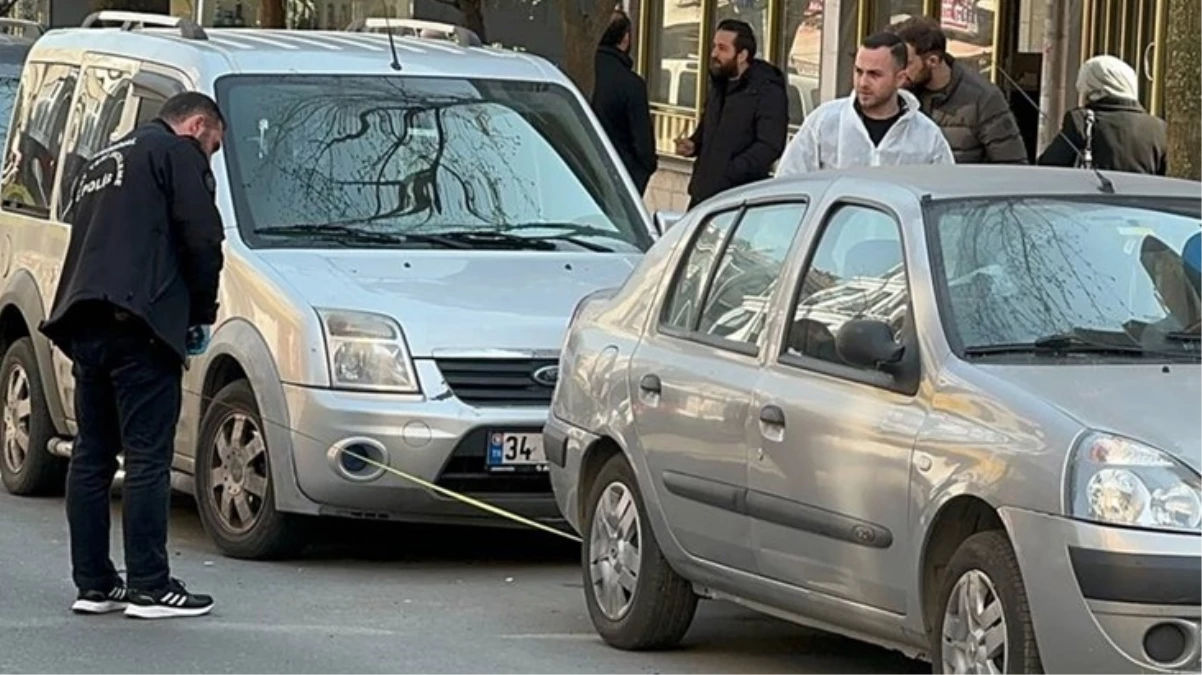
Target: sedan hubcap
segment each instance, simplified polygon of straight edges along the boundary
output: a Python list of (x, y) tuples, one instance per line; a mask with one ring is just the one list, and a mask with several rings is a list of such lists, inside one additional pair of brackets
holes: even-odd
[(27, 374), (20, 365), (14, 365), (4, 385), (3, 424), (3, 448), (4, 460), (11, 473), (19, 473), (23, 467), (29, 451), (29, 438), (31, 410), (31, 394)]
[(212, 449), (212, 463), (210, 488), (217, 513), (223, 527), (232, 532), (239, 533), (248, 531), (255, 525), (265, 503), (268, 480), (267, 473), (266, 450), (259, 427), (255, 421), (243, 413), (233, 413), (222, 422)]
[(953, 589), (948, 601), (943, 622), (942, 647), (943, 673), (1005, 673), (1008, 663), (1007, 627), (1001, 601), (989, 577), (979, 570), (971, 570), (960, 577)]
[(593, 594), (602, 613), (613, 622), (621, 619), (629, 610), (634, 598), (641, 562), (641, 528), (633, 495), (628, 487), (619, 482), (612, 482), (603, 492), (597, 504), (590, 532), (590, 577)]

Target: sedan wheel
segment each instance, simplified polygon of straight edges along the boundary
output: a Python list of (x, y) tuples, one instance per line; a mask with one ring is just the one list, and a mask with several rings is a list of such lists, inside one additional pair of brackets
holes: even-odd
[(613, 482), (607, 486), (601, 496), (591, 528), (590, 541), (592, 589), (599, 607), (605, 616), (612, 621), (618, 621), (626, 615), (633, 603), (641, 564), (641, 528), (632, 493), (622, 482)]
[(1002, 603), (990, 579), (980, 570), (971, 570), (960, 577), (953, 589), (944, 614), (942, 636), (942, 654), (944, 673), (974, 673), (991, 674), (1008, 672), (1006, 625)]

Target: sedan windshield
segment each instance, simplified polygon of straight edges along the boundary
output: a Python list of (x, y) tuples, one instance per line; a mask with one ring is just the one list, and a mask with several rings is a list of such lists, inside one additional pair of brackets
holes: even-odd
[(943, 319), (951, 341), (969, 355), (1025, 351), (1037, 354), (1090, 353), (1094, 354), (1169, 353), (1197, 354), (1200, 322), (1199, 275), (1199, 200), (1139, 199), (1065, 199), (1020, 197), (1004, 199), (958, 200), (935, 203), (930, 212), (937, 283)]
[(253, 246), (448, 248), (639, 252), (652, 244), (640, 211), (574, 95), (561, 86), (535, 82), (396, 76), (240, 75), (220, 79), (217, 90), (230, 125), (224, 143), (240, 229)]

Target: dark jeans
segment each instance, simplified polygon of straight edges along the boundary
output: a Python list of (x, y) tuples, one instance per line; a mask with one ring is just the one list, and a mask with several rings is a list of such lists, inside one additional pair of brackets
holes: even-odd
[(123, 533), (128, 586), (137, 590), (158, 591), (169, 583), (169, 565), (166, 547), (170, 502), (170, 475), (175, 433), (181, 406), (182, 363), (165, 345), (153, 339), (147, 329), (136, 320), (99, 322), (87, 336), (72, 340), (75, 386), (74, 406), (78, 428), (69, 467), (66, 499), (74, 583), (82, 590), (108, 590), (119, 577), (110, 557), (110, 494), (119, 452), (124, 450)]

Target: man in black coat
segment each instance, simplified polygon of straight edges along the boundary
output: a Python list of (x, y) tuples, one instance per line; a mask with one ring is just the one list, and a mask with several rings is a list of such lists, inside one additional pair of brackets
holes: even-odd
[(710, 86), (705, 106), (696, 130), (691, 137), (677, 140), (677, 155), (696, 158), (689, 186), (690, 208), (725, 190), (768, 178), (773, 165), (783, 153), (787, 137), (788, 109), (785, 78), (781, 70), (767, 62), (755, 58), (757, 43), (750, 25), (743, 21), (728, 19), (719, 23), (713, 41), (710, 70)]
[(625, 12), (617, 10), (600, 42), (595, 58), (595, 80), (592, 107), (638, 190), (642, 194), (657, 168), (657, 155), (645, 81), (633, 69), (633, 62), (629, 54), (632, 40), (632, 22)]
[[(65, 220), (71, 224), (70, 241), (52, 310), (40, 330), (74, 362), (76, 435), (69, 467), (66, 498), (74, 582), (80, 592), (72, 610), (83, 613), (104, 613), (124, 609), (127, 615), (143, 618), (201, 615), (213, 608), (211, 597), (190, 593), (170, 574), (166, 547), (174, 437), (180, 411), (182, 370), (186, 356), (203, 352), (216, 317), (219, 275), (223, 265), (223, 226), (214, 202), (215, 182), (208, 163), (220, 146), (226, 123), (212, 98), (190, 91), (173, 97), (163, 104), (160, 116), (94, 156), (69, 188)], [(125, 450), (123, 524), (128, 589), (109, 557), (109, 495), (120, 451)]]

